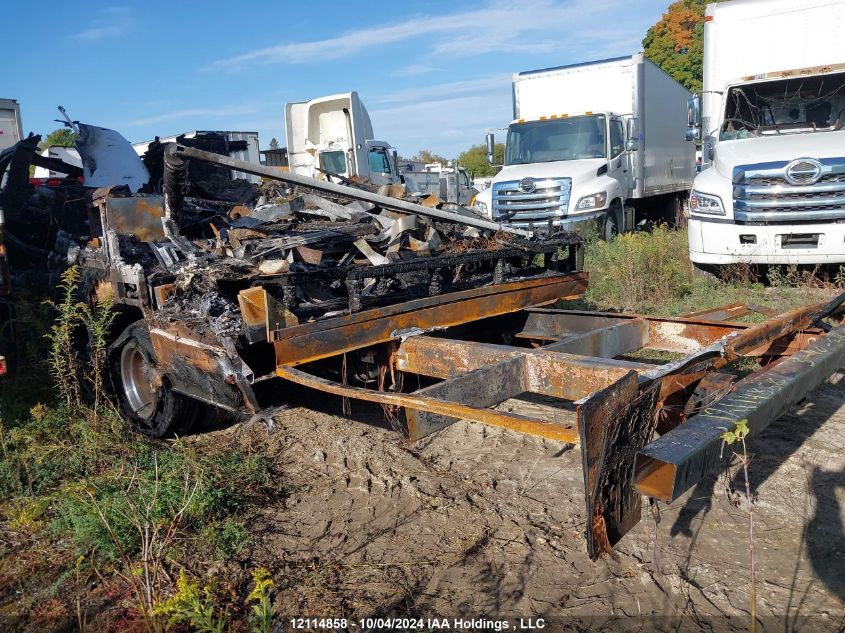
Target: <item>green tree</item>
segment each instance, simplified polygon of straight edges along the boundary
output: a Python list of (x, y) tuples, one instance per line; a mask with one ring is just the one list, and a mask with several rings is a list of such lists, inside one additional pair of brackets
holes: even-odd
[(658, 22), (648, 30), (643, 42), (646, 57), (690, 90), (700, 92), (702, 87), (703, 67), (703, 46), (704, 12), (708, 0), (677, 0), (671, 4)]
[(448, 159), (444, 157), (434, 153), (427, 149), (422, 149), (414, 156), (410, 160), (427, 163), (439, 163), (444, 164), (448, 162)]
[(42, 150), (48, 147), (54, 146), (69, 147), (73, 147), (79, 138), (79, 134), (76, 132), (66, 127), (63, 127), (50, 132), (47, 136), (43, 138), (39, 146)]
[[(457, 161), (459, 165), (463, 166), (475, 176), (485, 177), (494, 175), (496, 171), (492, 166), (487, 163), (486, 156), (486, 144), (479, 144), (471, 147), (459, 155)], [(496, 143), (494, 147), (494, 165), (502, 165), (504, 161), (504, 155), (505, 145), (502, 143)]]

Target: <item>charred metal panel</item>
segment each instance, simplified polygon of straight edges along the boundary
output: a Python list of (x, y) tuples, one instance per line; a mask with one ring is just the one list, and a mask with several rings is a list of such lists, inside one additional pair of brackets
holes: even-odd
[(236, 376), (223, 348), (204, 343), (153, 327), (150, 331), (150, 339), (153, 347), (157, 367), (164, 372), (173, 390), (198, 399), (228, 409), (236, 409), (242, 402), (241, 395), (236, 385)]
[(593, 559), (610, 549), (641, 520), (641, 497), (634, 487), (634, 460), (637, 450), (646, 444), (653, 434), (656, 418), (655, 413), (659, 385), (653, 384), (641, 392), (637, 375), (631, 372), (612, 385), (591, 395), (578, 405), (578, 415), (584, 477), (587, 524), (586, 535), (588, 555)]
[(103, 197), (97, 201), (101, 208), (105, 220), (104, 225), (119, 234), (124, 235), (132, 235), (140, 242), (158, 242), (166, 240), (160, 219), (164, 216), (163, 200), (162, 196), (148, 196), (146, 197)]
[(839, 326), (804, 350), (739, 382), (732, 393), (702, 409), (701, 413), (642, 449), (637, 455), (637, 488), (643, 494), (668, 502), (676, 499), (703, 477), (721, 467), (731, 453), (722, 449), (721, 433), (732, 430), (738, 421), (746, 420), (751, 433), (758, 433), (821, 383), (842, 364), (845, 357), (845, 327)]

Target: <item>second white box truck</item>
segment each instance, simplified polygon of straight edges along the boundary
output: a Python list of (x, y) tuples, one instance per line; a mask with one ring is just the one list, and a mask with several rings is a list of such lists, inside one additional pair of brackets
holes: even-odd
[(713, 266), (741, 263), (753, 265), (808, 265), (845, 263), (845, 0), (734, 0), (708, 5), (705, 18), (703, 95), (691, 100), (689, 139), (703, 139), (703, 170), (695, 179), (690, 205), (689, 236), (690, 257), (696, 266), (707, 272)]
[[(514, 119), (507, 132), (504, 166), (493, 180), (491, 188), (477, 195), (476, 206), (496, 220), (523, 227), (551, 224), (568, 227), (596, 219), (605, 238), (631, 228), (644, 217), (678, 218), (695, 174), (695, 151), (683, 138), (687, 122), (686, 100), (692, 94), (640, 53), (620, 58), (518, 73), (513, 76), (513, 101)], [(488, 133), (488, 160), (492, 152), (494, 138)]]

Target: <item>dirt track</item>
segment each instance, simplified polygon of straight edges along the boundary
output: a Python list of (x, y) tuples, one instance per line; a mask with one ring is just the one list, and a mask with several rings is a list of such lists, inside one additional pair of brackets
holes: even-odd
[[(543, 616), (552, 630), (674, 630), (680, 619), (682, 630), (744, 630), (748, 627), (749, 575), (746, 514), (731, 503), (724, 476), (704, 482), (670, 507), (661, 506), (658, 526), (646, 509), (642, 523), (619, 544), (617, 556), (590, 563), (583, 548), (584, 510), (579, 449), (462, 421), (410, 449), (385, 425), (380, 409), (353, 402), (353, 419), (340, 417), (340, 401), (309, 395), (303, 405), (280, 412), (267, 445), (282, 470), (282, 484), (290, 491), (284, 507), (266, 507), (246, 519), (254, 538), (247, 554), (251, 565), (269, 565), (279, 584), (277, 611), (287, 616), (366, 617), (372, 615), (511, 618)], [(757, 496), (755, 515), (758, 580), (758, 614), (767, 631), (842, 631), (845, 623), (845, 377), (841, 372), (749, 445), (754, 456), (751, 471)], [(250, 441), (265, 433), (236, 426), (218, 433)]]

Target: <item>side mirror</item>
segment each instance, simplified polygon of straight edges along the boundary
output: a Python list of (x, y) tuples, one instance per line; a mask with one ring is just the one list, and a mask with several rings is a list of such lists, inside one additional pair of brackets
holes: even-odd
[(396, 149), (392, 148), (390, 151), (391, 163), (393, 170), (398, 174), (399, 170), (398, 159), (398, 154)]
[(700, 96), (696, 94), (687, 100), (688, 120), (688, 126), (685, 132), (685, 141), (694, 141), (700, 139), (701, 131), (701, 111)]
[(494, 157), (495, 141), (493, 132), (488, 132), (486, 136), (486, 153), (487, 163), (492, 166), (494, 162)]
[(627, 120), (626, 139), (625, 147), (627, 151), (636, 151), (639, 149), (638, 128), (638, 118), (631, 118)]

